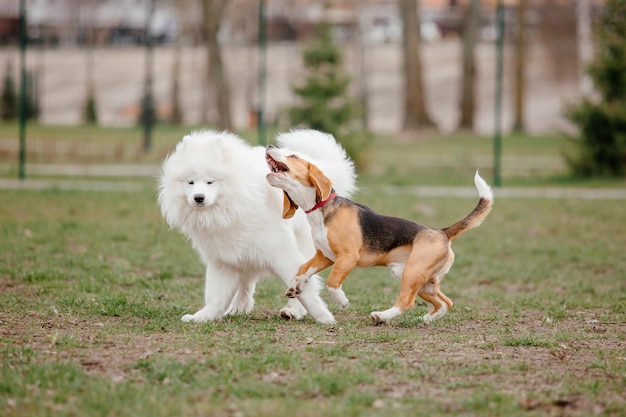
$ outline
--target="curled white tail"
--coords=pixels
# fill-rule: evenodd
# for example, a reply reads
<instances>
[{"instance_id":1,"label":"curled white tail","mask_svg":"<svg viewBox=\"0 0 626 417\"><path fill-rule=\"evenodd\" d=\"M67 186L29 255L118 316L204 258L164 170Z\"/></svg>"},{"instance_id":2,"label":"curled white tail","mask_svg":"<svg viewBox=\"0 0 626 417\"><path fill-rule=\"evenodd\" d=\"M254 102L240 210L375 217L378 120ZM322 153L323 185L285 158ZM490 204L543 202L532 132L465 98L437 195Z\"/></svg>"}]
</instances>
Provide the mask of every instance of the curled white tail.
<instances>
[{"instance_id":1,"label":"curled white tail","mask_svg":"<svg viewBox=\"0 0 626 417\"><path fill-rule=\"evenodd\" d=\"M479 201L476 207L464 218L443 230L451 241L453 240L467 230L479 226L490 212L493 205L493 193L490 187L483 178L479 175L477 169L474 179L475 184L479 194Z\"/></svg>"},{"instance_id":2,"label":"curled white tail","mask_svg":"<svg viewBox=\"0 0 626 417\"><path fill-rule=\"evenodd\" d=\"M488 200L493 201L493 193L491 188L486 182L479 174L477 169L474 177L474 181L479 194L479 197Z\"/></svg>"}]
</instances>

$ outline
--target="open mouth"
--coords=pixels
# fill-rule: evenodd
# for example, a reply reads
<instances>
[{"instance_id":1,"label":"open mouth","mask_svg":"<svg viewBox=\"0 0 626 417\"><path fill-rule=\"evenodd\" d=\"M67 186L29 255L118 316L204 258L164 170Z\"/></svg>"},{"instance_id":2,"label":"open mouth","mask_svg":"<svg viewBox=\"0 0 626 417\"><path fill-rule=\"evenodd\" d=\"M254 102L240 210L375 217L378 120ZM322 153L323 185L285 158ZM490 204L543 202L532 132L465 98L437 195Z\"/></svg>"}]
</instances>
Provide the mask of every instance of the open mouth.
<instances>
[{"instance_id":1,"label":"open mouth","mask_svg":"<svg viewBox=\"0 0 626 417\"><path fill-rule=\"evenodd\" d=\"M276 173L284 172L288 172L289 170L288 166L285 164L276 160L273 158L268 154L266 154L266 160L271 172Z\"/></svg>"}]
</instances>

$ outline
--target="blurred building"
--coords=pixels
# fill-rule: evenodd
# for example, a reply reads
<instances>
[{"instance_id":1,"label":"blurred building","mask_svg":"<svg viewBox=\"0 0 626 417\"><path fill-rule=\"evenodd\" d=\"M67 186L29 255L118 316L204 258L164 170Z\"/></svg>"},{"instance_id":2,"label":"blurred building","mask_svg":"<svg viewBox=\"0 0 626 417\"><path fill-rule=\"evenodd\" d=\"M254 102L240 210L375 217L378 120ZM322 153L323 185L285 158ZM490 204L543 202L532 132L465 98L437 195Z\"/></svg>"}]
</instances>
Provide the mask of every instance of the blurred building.
<instances>
[{"instance_id":1,"label":"blurred building","mask_svg":"<svg viewBox=\"0 0 626 417\"><path fill-rule=\"evenodd\" d=\"M68 46L90 42L100 45L109 44L135 44L144 42L146 24L152 0L25 0L27 15L29 43L44 44L51 46ZM176 1L157 0L149 29L154 40L158 42L169 42L178 32L178 24L175 12ZM0 44L15 43L18 35L19 0L0 0Z\"/></svg>"},{"instance_id":2,"label":"blurred building","mask_svg":"<svg viewBox=\"0 0 626 417\"><path fill-rule=\"evenodd\" d=\"M82 121L82 106L91 84L95 89L100 123L104 125L129 125L136 122L139 102L145 83L146 53L138 45L144 44L148 17L154 4L149 33L159 47L154 49L154 94L158 109L172 109L173 82L178 82L184 123L204 123L212 110L208 104L207 57L203 36L203 0L24 0L27 9L30 46L25 63L37 81L41 108L40 122L52 124L76 124ZM265 0L268 31L267 72L268 91L266 115L273 122L280 122L282 113L296 100L290 87L302 77L301 51L321 20L330 22L346 56L345 67L367 103L370 128L381 131L396 131L401 124L402 70L402 23L397 0ZM523 20L526 29L527 55L528 130L538 132L550 131L561 127L562 104L579 94L578 81L591 53L581 48L579 5L588 4L591 10L587 22L599 14L603 0L528 0ZM461 72L460 43L467 0L419 0L426 89L430 92L428 104L444 129L451 130L455 126ZM257 110L259 54L258 41L260 0L228 0L218 35L232 90L234 123L238 127L249 126L250 112ZM478 47L478 98L477 131L486 132L492 128L494 71L495 7L498 0L481 0L481 41ZM0 0L0 76L11 70L17 76L19 0ZM507 36L504 70L504 94L511 94L513 47L519 18L515 11L520 0L504 0ZM504 120L506 126L510 117L505 107Z\"/></svg>"},{"instance_id":3,"label":"blurred building","mask_svg":"<svg viewBox=\"0 0 626 417\"><path fill-rule=\"evenodd\" d=\"M173 41L181 33L188 41L195 43L201 41L201 0L25 0L27 10L29 39L31 43L62 46L92 42L97 45L118 45L139 44L144 42L146 24L152 3L154 10L149 29L154 41L164 43ZM369 43L381 43L399 41L402 32L397 0L335 0L331 1L311 0L265 0L268 25L268 40L273 41L290 41L306 39L312 34L315 26L322 20L333 23L337 39L348 40L352 37L359 26ZM464 6L469 0L421 0L422 34L427 41L460 33ZM246 43L256 42L259 0L231 0L225 16L220 37L223 42ZM19 0L0 0L0 44L16 43L18 34ZM482 5L486 16L491 16L497 0L483 0Z\"/></svg>"}]
</instances>

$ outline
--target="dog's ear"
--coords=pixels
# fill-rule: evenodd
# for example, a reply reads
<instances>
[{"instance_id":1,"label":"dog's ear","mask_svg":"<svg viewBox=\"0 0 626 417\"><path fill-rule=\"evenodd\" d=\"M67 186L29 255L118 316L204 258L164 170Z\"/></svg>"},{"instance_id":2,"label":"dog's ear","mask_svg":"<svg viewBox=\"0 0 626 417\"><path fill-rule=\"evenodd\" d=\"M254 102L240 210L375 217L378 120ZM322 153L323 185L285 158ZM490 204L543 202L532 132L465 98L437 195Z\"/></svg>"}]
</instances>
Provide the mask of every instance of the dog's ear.
<instances>
[{"instance_id":1,"label":"dog's ear","mask_svg":"<svg viewBox=\"0 0 626 417\"><path fill-rule=\"evenodd\" d=\"M332 183L328 177L318 168L314 164L309 164L309 168L308 173L309 179L316 189L317 197L320 202L328 198L332 190Z\"/></svg>"},{"instance_id":2,"label":"dog's ear","mask_svg":"<svg viewBox=\"0 0 626 417\"><path fill-rule=\"evenodd\" d=\"M282 215L283 219L288 219L292 217L293 217L298 208L298 205L296 205L286 192L283 191L284 195L283 207L283 211Z\"/></svg>"}]
</instances>

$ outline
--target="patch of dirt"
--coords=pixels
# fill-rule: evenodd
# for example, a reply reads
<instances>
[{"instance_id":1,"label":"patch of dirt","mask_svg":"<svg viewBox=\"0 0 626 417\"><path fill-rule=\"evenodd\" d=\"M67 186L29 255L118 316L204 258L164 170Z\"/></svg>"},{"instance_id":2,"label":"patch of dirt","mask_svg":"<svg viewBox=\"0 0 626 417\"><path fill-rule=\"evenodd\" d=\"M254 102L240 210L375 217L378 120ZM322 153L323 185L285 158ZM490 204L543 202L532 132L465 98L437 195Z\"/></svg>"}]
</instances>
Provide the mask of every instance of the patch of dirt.
<instances>
[{"instance_id":1,"label":"patch of dirt","mask_svg":"<svg viewBox=\"0 0 626 417\"><path fill-rule=\"evenodd\" d=\"M594 384L598 387L620 383L626 374L618 375L615 368L624 370L626 361L626 324L617 322L602 322L595 318L605 312L581 311L574 317L546 322L544 318L545 312L528 311L514 320L513 326L484 321L467 322L453 326L431 326L427 331L428 336L418 343L410 342L398 350L400 360L408 366L420 371L424 379L417 384L403 387L387 387L399 396L417 395L426 397L448 395L452 392L462 394L479 384L496 387L499 393L505 393L518 398L522 409L543 411L551 415L601 415L610 404L626 404L626 387L619 396L607 388L595 403L581 395L566 394L571 384L580 384L580 391L588 393ZM619 364L612 368L608 363Z\"/></svg>"},{"instance_id":2,"label":"patch of dirt","mask_svg":"<svg viewBox=\"0 0 626 417\"><path fill-rule=\"evenodd\" d=\"M139 333L119 333L108 329L119 327L122 322L124 326L140 327L145 323L138 318L130 321L126 318L114 317L99 317L97 321L79 320L58 315L52 310L49 315L32 312L18 321L13 321L3 313L0 313L0 339L10 340L13 347L30 348L39 355L39 360L43 362L51 359L78 363L88 372L109 378L116 383L133 376L131 366L142 359L147 359L158 354L165 354L181 361L199 359L205 354L185 347L185 336L169 332L145 334Z\"/></svg>"},{"instance_id":3,"label":"patch of dirt","mask_svg":"<svg viewBox=\"0 0 626 417\"><path fill-rule=\"evenodd\" d=\"M362 357L375 358L378 353L394 352L397 361L420 376L414 380L399 381L393 371L385 369L376 370L377 389L388 398L461 398L465 395L470 396L477 386L496 387L499 394L507 394L519 399L520 408L549 415L598 415L615 408L615 404L626 404L626 388L615 390L625 376L616 373L625 370L626 352L626 324L597 319L608 316L604 310L579 312L570 317L546 322L544 311L527 311L499 323L489 320L454 322L409 326L399 323L375 327L355 313L342 313L337 328L322 328L309 322L287 323L273 328L273 345L306 352L308 348L346 346L355 351L355 355L341 360L352 361ZM132 331L146 326L146 321L138 318L100 317L95 321L67 317L52 311L46 312L30 312L17 320L0 311L0 340L9 342L14 347L29 348L36 352L36 361L60 360L79 364L89 373L107 378L114 382L143 379L142 372L133 368L138 361L156 356L165 356L180 362L201 360L211 354L208 350L190 346L185 331ZM232 331L212 330L211 338L236 338L239 328L235 324ZM262 377L266 383L285 383L287 376L278 372L270 372ZM251 321L265 321L276 313L259 309L250 317ZM318 361L320 366L336 367L335 358L325 357ZM590 400L589 393L596 383L597 400ZM573 383L580 383L580 395L572 392ZM391 334L391 341L385 341L384 334ZM363 342L354 342L355 333Z\"/></svg>"}]
</instances>

